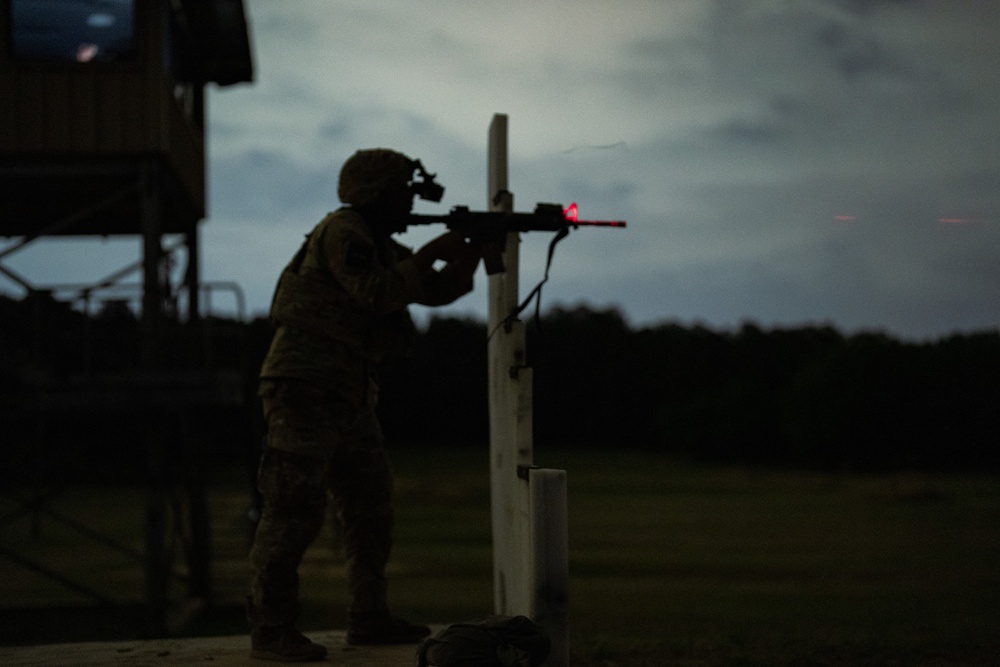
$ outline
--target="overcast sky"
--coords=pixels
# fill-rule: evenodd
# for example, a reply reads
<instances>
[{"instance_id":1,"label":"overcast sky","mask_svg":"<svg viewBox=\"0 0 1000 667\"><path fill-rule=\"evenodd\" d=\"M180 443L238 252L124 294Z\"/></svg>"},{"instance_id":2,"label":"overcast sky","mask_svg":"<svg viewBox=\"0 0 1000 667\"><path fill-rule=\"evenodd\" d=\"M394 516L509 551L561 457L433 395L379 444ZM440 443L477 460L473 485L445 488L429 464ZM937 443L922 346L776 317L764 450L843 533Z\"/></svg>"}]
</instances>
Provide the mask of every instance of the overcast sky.
<instances>
[{"instance_id":1,"label":"overcast sky","mask_svg":"<svg viewBox=\"0 0 1000 667\"><path fill-rule=\"evenodd\" d=\"M419 1L248 0L256 83L210 91L210 214L203 233L205 276L241 283L252 314L265 312L276 278L306 232L337 205L336 182L341 163L358 148L390 147L422 160L447 188L441 205L420 204L423 212L464 204L486 207L486 132L494 112L509 116L510 187L518 210L531 210L537 202L579 203L582 217L628 219L628 230L581 229L560 243L542 305L617 306L636 327L668 321L732 329L749 320L765 327L831 324L844 331L875 330L915 339L1000 327L1000 72L1000 4L994 0L883 0ZM522 240L522 294L541 277L548 236L533 233ZM445 311L485 317L486 279L480 270L476 291ZM411 246L430 238L426 232L402 237Z\"/></svg>"}]
</instances>

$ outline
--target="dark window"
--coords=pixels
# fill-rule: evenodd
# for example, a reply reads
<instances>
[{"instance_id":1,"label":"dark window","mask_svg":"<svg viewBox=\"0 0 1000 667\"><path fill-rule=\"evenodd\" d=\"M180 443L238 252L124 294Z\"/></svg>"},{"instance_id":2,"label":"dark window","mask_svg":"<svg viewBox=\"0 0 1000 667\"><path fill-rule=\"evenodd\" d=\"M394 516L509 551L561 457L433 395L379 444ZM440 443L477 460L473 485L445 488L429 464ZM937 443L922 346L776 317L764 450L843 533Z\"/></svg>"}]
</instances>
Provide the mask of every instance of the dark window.
<instances>
[{"instance_id":1,"label":"dark window","mask_svg":"<svg viewBox=\"0 0 1000 667\"><path fill-rule=\"evenodd\" d=\"M135 56L134 0L10 0L11 14L11 40L12 56L19 58L75 61L80 62L112 62L130 59Z\"/></svg>"}]
</instances>

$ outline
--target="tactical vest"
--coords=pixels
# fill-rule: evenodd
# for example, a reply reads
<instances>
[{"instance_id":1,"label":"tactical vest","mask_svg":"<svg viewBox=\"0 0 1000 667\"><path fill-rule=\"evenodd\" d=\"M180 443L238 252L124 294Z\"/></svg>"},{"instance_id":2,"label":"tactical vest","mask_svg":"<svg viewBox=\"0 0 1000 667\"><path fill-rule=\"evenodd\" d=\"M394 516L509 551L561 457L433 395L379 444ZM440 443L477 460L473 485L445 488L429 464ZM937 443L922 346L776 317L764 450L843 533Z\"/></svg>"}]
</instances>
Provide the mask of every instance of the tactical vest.
<instances>
[{"instance_id":1,"label":"tactical vest","mask_svg":"<svg viewBox=\"0 0 1000 667\"><path fill-rule=\"evenodd\" d=\"M275 327L284 325L294 327L314 335L339 342L357 351L358 355L373 361L380 361L387 357L404 354L411 350L416 331L407 309L385 314L374 314L365 310L353 300L344 288L332 275L324 271L301 272L308 254L317 252L310 233L296 254L280 276L271 305L270 318ZM330 220L331 213L321 225Z\"/></svg>"}]
</instances>

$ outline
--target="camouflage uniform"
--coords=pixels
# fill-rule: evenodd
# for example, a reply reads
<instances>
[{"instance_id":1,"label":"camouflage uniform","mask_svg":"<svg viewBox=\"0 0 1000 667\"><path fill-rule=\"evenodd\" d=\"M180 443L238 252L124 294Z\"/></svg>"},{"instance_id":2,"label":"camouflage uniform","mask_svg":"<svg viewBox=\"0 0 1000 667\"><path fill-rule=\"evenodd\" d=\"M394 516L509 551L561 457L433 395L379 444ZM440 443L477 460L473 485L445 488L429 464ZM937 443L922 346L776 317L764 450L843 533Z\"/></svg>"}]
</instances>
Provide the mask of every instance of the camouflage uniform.
<instances>
[{"instance_id":1,"label":"camouflage uniform","mask_svg":"<svg viewBox=\"0 0 1000 667\"><path fill-rule=\"evenodd\" d=\"M406 304L447 302L457 291L434 271L421 273L410 251L387 237L377 238L364 217L349 207L331 213L315 228L280 278L270 313L277 329L261 372L260 392L267 424L267 434L259 472L259 486L264 503L251 554L250 616L255 624L273 626L294 622L299 610L297 569L304 553L320 531L328 496L332 497L344 530L352 615L387 611L385 569L391 546L393 515L391 503L392 477L375 411L377 396L374 365L386 357L407 351L415 331Z\"/></svg>"}]
</instances>

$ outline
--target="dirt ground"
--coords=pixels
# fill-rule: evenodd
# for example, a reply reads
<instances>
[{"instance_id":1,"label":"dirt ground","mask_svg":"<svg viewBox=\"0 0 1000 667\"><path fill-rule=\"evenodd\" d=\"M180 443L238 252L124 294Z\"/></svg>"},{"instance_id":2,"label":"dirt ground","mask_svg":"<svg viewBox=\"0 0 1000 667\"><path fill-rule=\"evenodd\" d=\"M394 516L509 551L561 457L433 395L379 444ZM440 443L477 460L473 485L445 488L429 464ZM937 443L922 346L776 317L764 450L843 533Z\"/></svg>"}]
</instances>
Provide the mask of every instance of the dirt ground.
<instances>
[{"instance_id":1,"label":"dirt ground","mask_svg":"<svg viewBox=\"0 0 1000 667\"><path fill-rule=\"evenodd\" d=\"M250 654L247 635L232 636L59 644L19 647L0 647L0 664L27 667L62 667L69 664L78 667L101 667L113 665L140 667L156 666L209 664L213 667L229 667L274 664L252 658ZM325 662L348 667L384 667L415 664L416 645L381 647L354 647L346 644L344 631L308 633L312 640L327 646L330 651ZM442 628L434 627L435 633Z\"/></svg>"}]
</instances>

